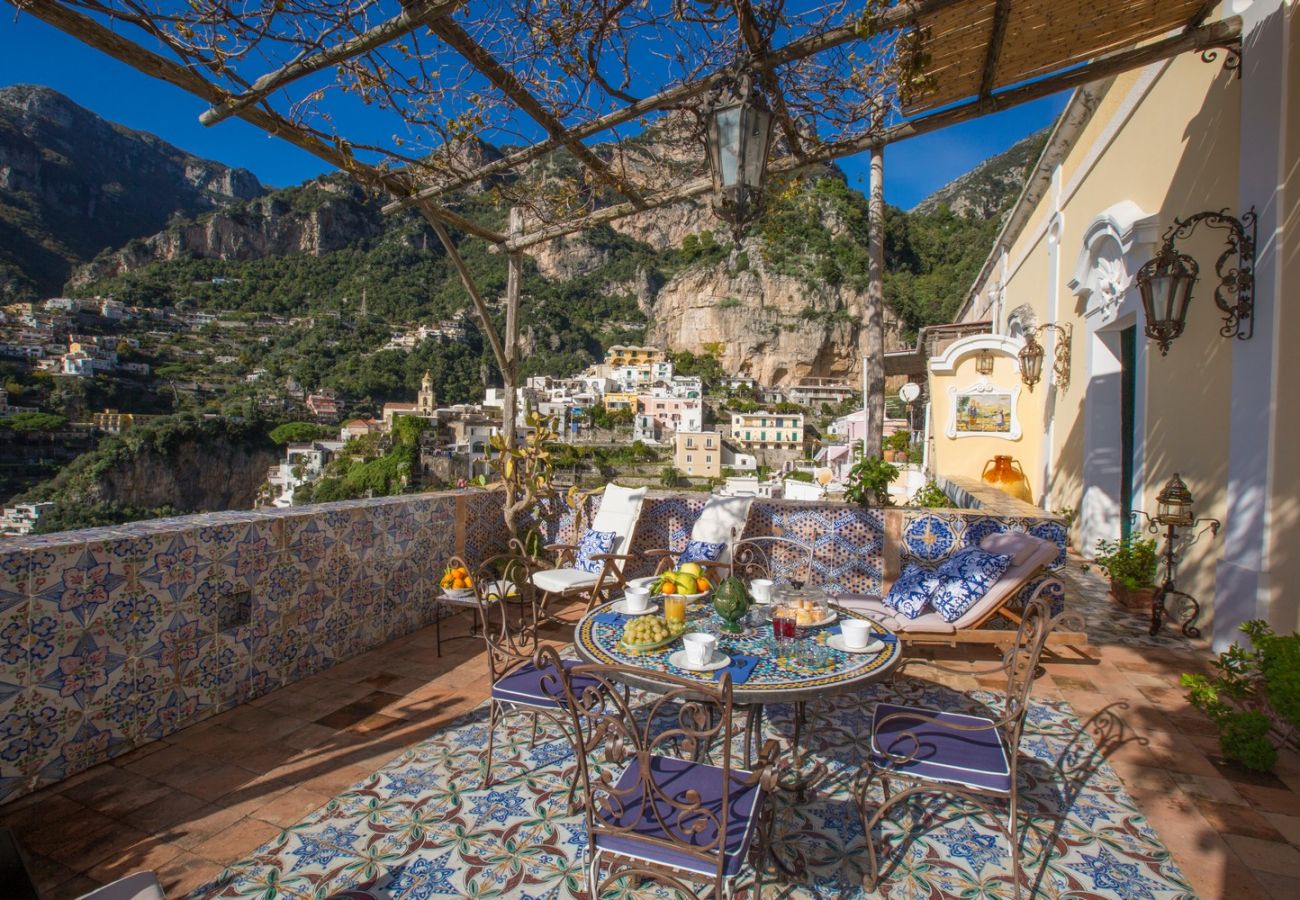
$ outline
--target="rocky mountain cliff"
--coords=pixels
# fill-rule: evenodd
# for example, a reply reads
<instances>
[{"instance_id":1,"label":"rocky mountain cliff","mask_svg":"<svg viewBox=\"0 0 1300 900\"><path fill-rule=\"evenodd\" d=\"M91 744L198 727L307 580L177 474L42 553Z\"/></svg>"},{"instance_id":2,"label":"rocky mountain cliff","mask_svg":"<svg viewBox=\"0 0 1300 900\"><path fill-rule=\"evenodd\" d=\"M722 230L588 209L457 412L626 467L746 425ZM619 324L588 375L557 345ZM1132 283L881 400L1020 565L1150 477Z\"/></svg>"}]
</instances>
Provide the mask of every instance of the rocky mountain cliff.
<instances>
[{"instance_id":1,"label":"rocky mountain cliff","mask_svg":"<svg viewBox=\"0 0 1300 900\"><path fill-rule=\"evenodd\" d=\"M1044 129L1022 139L1007 150L986 160L967 173L948 183L921 201L912 212L919 214L931 214L946 205L956 215L985 218L1000 217L1019 194L1029 170L1037 161L1050 133L1050 129Z\"/></svg>"},{"instance_id":2,"label":"rocky mountain cliff","mask_svg":"<svg viewBox=\"0 0 1300 900\"><path fill-rule=\"evenodd\" d=\"M262 194L263 188L252 173L190 155L151 135L110 123L49 88L27 85L0 87L0 299L53 295L59 292L73 267L102 251L161 230L173 216L190 216Z\"/></svg>"}]
</instances>

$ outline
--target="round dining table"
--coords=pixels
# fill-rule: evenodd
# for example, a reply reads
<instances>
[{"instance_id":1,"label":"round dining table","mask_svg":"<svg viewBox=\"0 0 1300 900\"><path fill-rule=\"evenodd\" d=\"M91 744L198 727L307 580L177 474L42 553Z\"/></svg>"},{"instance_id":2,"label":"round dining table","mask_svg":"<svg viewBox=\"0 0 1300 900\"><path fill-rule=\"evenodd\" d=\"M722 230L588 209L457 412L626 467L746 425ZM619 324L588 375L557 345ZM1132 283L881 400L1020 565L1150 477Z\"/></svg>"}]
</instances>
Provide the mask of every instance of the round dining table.
<instances>
[{"instance_id":1,"label":"round dining table","mask_svg":"<svg viewBox=\"0 0 1300 900\"><path fill-rule=\"evenodd\" d=\"M733 703L750 708L746 757L756 745L765 706L786 703L795 705L793 749L797 759L804 703L833 694L854 691L888 676L902 659L902 646L896 635L871 618L852 610L835 608L836 620L821 626L801 628L797 640L816 643L819 666L806 666L786 650L777 651L770 624L750 615L741 634L726 633L710 602L695 602L686 608L686 630L709 632L718 638L718 650L734 659L749 656L757 661L743 681L733 675ZM574 651L583 661L596 664L615 664L627 667L618 680L645 691L662 693L666 684L655 677L662 674L713 682L719 673L694 671L677 667L668 660L674 651L683 648L680 639L653 651L630 651L620 644L623 622L633 617L612 612L616 601L594 609L580 620L575 629ZM873 636L884 645L875 653L845 652L828 645L828 639L839 631L838 622L846 616L871 622Z\"/></svg>"}]
</instances>

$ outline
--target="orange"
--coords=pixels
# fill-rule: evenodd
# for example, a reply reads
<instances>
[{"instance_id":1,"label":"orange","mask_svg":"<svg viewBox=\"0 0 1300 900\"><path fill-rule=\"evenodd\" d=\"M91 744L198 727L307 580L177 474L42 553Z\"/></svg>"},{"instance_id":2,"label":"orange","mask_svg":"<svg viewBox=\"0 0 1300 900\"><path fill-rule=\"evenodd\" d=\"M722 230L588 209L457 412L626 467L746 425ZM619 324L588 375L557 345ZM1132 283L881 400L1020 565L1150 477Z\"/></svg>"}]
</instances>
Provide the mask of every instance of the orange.
<instances>
[{"instance_id":1,"label":"orange","mask_svg":"<svg viewBox=\"0 0 1300 900\"><path fill-rule=\"evenodd\" d=\"M666 595L676 594L676 585L671 582L664 582L660 587L660 593Z\"/></svg>"},{"instance_id":2,"label":"orange","mask_svg":"<svg viewBox=\"0 0 1300 900\"><path fill-rule=\"evenodd\" d=\"M701 593L708 591L710 588L710 584L706 578L701 577L696 579L696 590Z\"/></svg>"}]
</instances>

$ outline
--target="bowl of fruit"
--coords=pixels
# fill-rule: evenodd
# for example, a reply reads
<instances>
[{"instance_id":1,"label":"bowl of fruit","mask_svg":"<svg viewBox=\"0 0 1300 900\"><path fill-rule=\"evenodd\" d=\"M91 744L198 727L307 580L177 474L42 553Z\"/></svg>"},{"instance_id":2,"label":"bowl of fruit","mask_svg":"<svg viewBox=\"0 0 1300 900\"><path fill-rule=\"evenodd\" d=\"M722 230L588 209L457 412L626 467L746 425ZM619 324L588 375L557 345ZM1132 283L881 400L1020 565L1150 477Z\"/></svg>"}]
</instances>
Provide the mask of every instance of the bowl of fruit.
<instances>
[{"instance_id":1,"label":"bowl of fruit","mask_svg":"<svg viewBox=\"0 0 1300 900\"><path fill-rule=\"evenodd\" d=\"M661 574L650 583L651 594L658 596L679 596L688 601L700 600L708 596L713 586L700 565L695 563L684 563L674 570Z\"/></svg>"},{"instance_id":2,"label":"bowl of fruit","mask_svg":"<svg viewBox=\"0 0 1300 900\"><path fill-rule=\"evenodd\" d=\"M625 622L619 643L619 649L634 653L653 651L671 643L681 636L685 630L684 624L669 622L663 616L655 615L638 616Z\"/></svg>"},{"instance_id":3,"label":"bowl of fruit","mask_svg":"<svg viewBox=\"0 0 1300 900\"><path fill-rule=\"evenodd\" d=\"M440 586L446 596L453 599L467 599L473 596L473 581L467 568L463 567L446 567L440 581Z\"/></svg>"}]
</instances>

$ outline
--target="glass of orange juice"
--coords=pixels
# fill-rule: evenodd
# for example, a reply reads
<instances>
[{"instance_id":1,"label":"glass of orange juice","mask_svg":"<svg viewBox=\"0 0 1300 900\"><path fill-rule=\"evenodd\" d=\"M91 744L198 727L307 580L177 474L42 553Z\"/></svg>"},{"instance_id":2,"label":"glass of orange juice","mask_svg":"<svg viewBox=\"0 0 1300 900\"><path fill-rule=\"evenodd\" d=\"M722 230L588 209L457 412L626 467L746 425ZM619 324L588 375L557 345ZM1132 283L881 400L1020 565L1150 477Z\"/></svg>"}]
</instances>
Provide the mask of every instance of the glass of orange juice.
<instances>
[{"instance_id":1,"label":"glass of orange juice","mask_svg":"<svg viewBox=\"0 0 1300 900\"><path fill-rule=\"evenodd\" d=\"M665 595L662 597L664 604L664 619L669 623L684 624L685 618L686 601L683 597L675 595Z\"/></svg>"}]
</instances>

